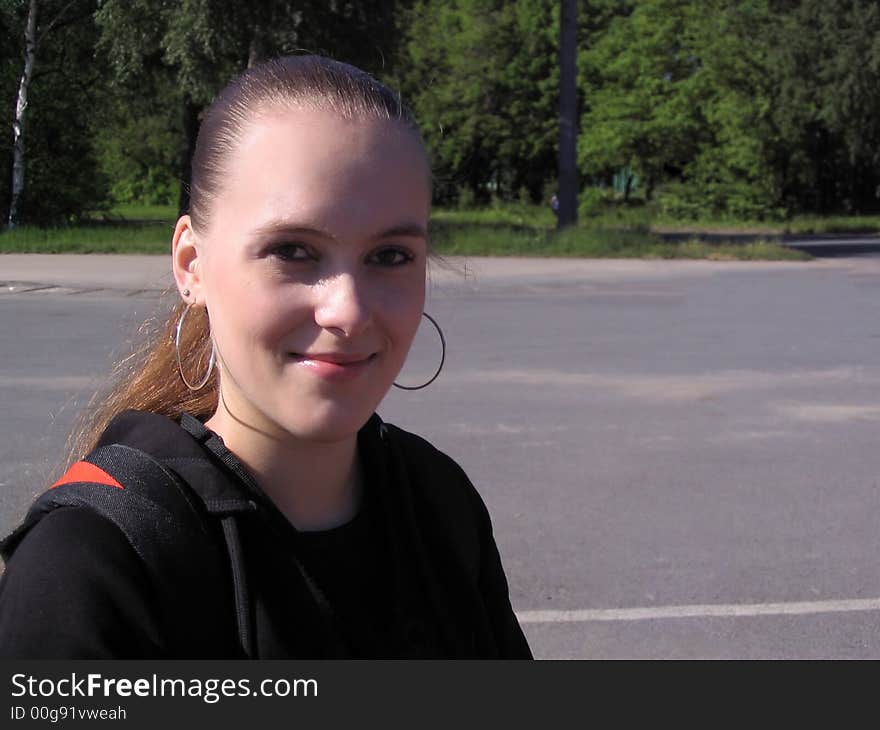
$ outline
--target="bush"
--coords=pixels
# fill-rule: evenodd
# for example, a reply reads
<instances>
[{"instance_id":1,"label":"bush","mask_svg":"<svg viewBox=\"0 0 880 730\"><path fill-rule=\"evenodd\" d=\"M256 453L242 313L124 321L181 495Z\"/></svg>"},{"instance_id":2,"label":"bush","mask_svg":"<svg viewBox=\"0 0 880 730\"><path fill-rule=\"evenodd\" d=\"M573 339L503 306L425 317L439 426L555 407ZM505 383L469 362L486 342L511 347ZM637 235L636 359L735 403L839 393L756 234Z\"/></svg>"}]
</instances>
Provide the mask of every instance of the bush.
<instances>
[{"instance_id":1,"label":"bush","mask_svg":"<svg viewBox=\"0 0 880 730\"><path fill-rule=\"evenodd\" d=\"M551 198L557 191L558 185L556 179L552 178L545 181L542 188L541 196L541 205L548 205Z\"/></svg>"},{"instance_id":2,"label":"bush","mask_svg":"<svg viewBox=\"0 0 880 730\"><path fill-rule=\"evenodd\" d=\"M785 211L773 205L768 192L746 181L710 181L704 182L690 181L685 183L669 183L658 192L657 203L661 214L666 217L681 220L719 220L730 219L760 221L769 220L782 220L785 216Z\"/></svg>"},{"instance_id":3,"label":"bush","mask_svg":"<svg viewBox=\"0 0 880 730\"><path fill-rule=\"evenodd\" d=\"M112 181L111 196L115 204L173 205L178 202L180 182L175 173L178 168L179 142L181 131L170 126L162 114L142 112L134 115L117 99L116 106L110 111L108 123L96 139L101 168L107 178Z\"/></svg>"},{"instance_id":4,"label":"bush","mask_svg":"<svg viewBox=\"0 0 880 730\"><path fill-rule=\"evenodd\" d=\"M473 192L469 186L463 186L459 188L457 196L457 207L463 210L470 209L475 206L475 197Z\"/></svg>"},{"instance_id":5,"label":"bush","mask_svg":"<svg viewBox=\"0 0 880 730\"><path fill-rule=\"evenodd\" d=\"M660 190L656 197L656 203L661 214L670 218L684 220L696 220L707 217L707 199L702 190L698 189L696 185L681 183L669 183Z\"/></svg>"},{"instance_id":6,"label":"bush","mask_svg":"<svg viewBox=\"0 0 880 730\"><path fill-rule=\"evenodd\" d=\"M579 219L586 219L602 214L607 206L614 202L615 195L613 190L609 188L592 187L588 187L581 192L578 199L578 215Z\"/></svg>"}]
</instances>

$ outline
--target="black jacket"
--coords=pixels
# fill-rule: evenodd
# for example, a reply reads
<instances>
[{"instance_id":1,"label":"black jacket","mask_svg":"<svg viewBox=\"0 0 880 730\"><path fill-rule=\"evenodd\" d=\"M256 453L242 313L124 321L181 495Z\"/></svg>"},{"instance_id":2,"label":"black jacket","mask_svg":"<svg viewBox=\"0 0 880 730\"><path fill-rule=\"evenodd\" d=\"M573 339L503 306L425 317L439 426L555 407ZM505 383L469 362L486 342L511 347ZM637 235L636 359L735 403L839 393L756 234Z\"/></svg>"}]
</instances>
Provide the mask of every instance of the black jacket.
<instances>
[{"instance_id":1,"label":"black jacket","mask_svg":"<svg viewBox=\"0 0 880 730\"><path fill-rule=\"evenodd\" d=\"M332 538L337 545L353 545L335 564L322 567L321 544L291 527L218 437L193 418L184 416L180 424L155 414L127 410L112 421L98 445L118 443L138 448L159 460L191 487L208 533L196 552L182 545L168 572L174 575L174 600L162 599L141 559L118 526L86 507L63 507L48 513L17 540L0 584L0 657L11 658L367 658L531 658L531 653L510 606L507 584L483 501L459 466L422 439L373 417L358 434L358 447L366 479L362 515Z\"/></svg>"}]
</instances>

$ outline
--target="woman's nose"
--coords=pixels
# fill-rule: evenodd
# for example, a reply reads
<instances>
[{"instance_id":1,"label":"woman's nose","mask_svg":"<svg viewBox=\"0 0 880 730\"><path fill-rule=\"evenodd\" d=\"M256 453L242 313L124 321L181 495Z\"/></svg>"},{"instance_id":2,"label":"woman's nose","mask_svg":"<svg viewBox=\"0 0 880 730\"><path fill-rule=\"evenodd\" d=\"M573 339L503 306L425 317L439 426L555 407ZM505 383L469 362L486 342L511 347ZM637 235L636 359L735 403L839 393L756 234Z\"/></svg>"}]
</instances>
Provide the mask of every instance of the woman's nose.
<instances>
[{"instance_id":1,"label":"woman's nose","mask_svg":"<svg viewBox=\"0 0 880 730\"><path fill-rule=\"evenodd\" d=\"M321 282L318 298L315 307L315 321L322 328L335 331L349 337L359 334L368 326L371 316L370 309L366 295L356 277L349 273L340 273Z\"/></svg>"}]
</instances>

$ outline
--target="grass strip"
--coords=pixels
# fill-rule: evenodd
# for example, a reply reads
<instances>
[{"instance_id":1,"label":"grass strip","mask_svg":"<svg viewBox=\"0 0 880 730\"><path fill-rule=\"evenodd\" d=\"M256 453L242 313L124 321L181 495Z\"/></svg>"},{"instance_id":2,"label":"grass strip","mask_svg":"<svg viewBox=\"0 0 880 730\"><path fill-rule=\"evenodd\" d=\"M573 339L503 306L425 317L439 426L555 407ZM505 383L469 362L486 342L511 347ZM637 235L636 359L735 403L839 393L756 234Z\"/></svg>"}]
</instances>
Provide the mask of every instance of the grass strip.
<instances>
[{"instance_id":1,"label":"grass strip","mask_svg":"<svg viewBox=\"0 0 880 730\"><path fill-rule=\"evenodd\" d=\"M50 228L20 227L14 230L0 233L0 253L81 253L169 254L173 226L168 224L156 224L122 225L102 224L98 225Z\"/></svg>"},{"instance_id":2,"label":"grass strip","mask_svg":"<svg viewBox=\"0 0 880 730\"><path fill-rule=\"evenodd\" d=\"M644 231L574 228L558 233L552 230L494 226L450 225L435 220L432 225L432 239L435 249L442 255L609 258L745 260L805 261L813 258L806 253L787 248L772 241L758 240L747 243L708 243L695 239L682 242L663 241L656 235Z\"/></svg>"},{"instance_id":3,"label":"grass strip","mask_svg":"<svg viewBox=\"0 0 880 730\"><path fill-rule=\"evenodd\" d=\"M561 233L555 232L555 217L547 207L521 204L511 204L472 210L437 209L432 214L431 228L433 244L438 253L447 255L548 257L701 259L722 260L809 260L810 256L767 240L756 240L750 243L720 242L707 243L699 240L698 234L684 242L664 241L638 213L624 211L593 218ZM0 253L102 253L165 254L169 252L176 212L173 207L129 205L94 214L86 225L51 228L24 227L0 233ZM823 219L805 220L802 225L817 228Z\"/></svg>"},{"instance_id":4,"label":"grass strip","mask_svg":"<svg viewBox=\"0 0 880 730\"><path fill-rule=\"evenodd\" d=\"M445 226L435 223L432 227L432 241L436 252L446 255L547 257L701 259L722 260L809 260L811 256L768 241L757 241L744 244L734 243L706 243L695 239L678 243L662 241L655 235L642 232L599 229L574 229L557 234L552 230L478 226ZM159 224L154 225L75 227L54 229L22 228L0 234L0 253L71 253L166 254L170 253L171 226Z\"/></svg>"}]
</instances>

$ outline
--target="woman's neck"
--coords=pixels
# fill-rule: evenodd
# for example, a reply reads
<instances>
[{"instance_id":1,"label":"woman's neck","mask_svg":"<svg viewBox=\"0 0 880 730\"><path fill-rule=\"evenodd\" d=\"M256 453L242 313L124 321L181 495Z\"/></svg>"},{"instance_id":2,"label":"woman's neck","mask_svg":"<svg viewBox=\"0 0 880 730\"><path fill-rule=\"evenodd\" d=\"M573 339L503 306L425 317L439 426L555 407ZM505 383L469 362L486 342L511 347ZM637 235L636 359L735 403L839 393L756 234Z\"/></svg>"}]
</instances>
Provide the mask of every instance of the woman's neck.
<instances>
[{"instance_id":1,"label":"woman's neck","mask_svg":"<svg viewBox=\"0 0 880 730\"><path fill-rule=\"evenodd\" d=\"M312 531L328 529L348 522L356 515L361 503L363 482L357 451L357 434L342 441L329 443L302 441L289 436L282 439L251 427L226 413L221 406L205 425L221 436L225 444L246 467L261 488L285 517L300 531Z\"/></svg>"}]
</instances>

